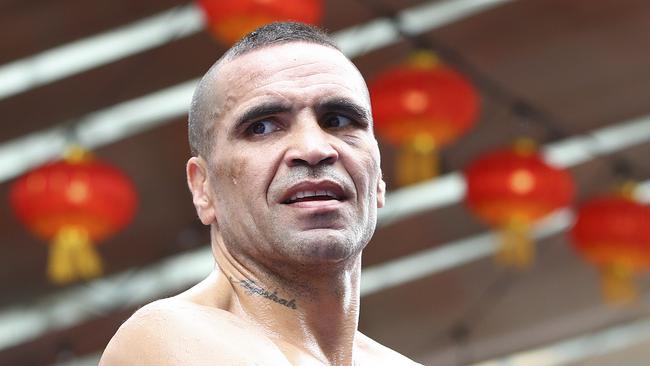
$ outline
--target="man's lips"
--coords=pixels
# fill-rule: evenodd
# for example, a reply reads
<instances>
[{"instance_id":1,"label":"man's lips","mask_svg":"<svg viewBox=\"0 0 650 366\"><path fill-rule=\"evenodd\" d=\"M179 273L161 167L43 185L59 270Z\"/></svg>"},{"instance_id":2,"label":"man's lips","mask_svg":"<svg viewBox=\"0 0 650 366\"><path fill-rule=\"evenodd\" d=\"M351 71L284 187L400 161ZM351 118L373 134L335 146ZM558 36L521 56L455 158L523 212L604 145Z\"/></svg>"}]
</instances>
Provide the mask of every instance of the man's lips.
<instances>
[{"instance_id":1,"label":"man's lips","mask_svg":"<svg viewBox=\"0 0 650 366\"><path fill-rule=\"evenodd\" d=\"M294 204L310 202L327 201L344 201L347 197L346 193L342 186L335 182L331 181L324 181L314 182L308 181L306 182L302 182L288 189L283 196L281 203L290 205ZM305 205L297 205L301 207Z\"/></svg>"}]
</instances>

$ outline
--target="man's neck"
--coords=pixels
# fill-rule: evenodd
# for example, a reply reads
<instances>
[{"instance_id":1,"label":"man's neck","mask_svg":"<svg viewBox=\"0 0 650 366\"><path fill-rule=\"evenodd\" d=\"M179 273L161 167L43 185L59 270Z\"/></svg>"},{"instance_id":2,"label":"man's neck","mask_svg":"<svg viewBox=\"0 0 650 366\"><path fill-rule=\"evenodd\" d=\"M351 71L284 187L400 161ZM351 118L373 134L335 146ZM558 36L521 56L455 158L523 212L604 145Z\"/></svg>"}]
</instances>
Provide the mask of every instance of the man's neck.
<instances>
[{"instance_id":1,"label":"man's neck","mask_svg":"<svg viewBox=\"0 0 650 366\"><path fill-rule=\"evenodd\" d=\"M358 325L359 303L359 284L361 264L360 256L337 268L317 270L306 273L285 273L281 276L253 262L248 262L244 259L234 258L224 246L218 244L214 246L218 267L208 280L212 282L207 288L223 289L215 292L216 297L230 297L225 309L257 326L272 340L308 354L326 364L339 365L352 365L354 340Z\"/></svg>"}]
</instances>

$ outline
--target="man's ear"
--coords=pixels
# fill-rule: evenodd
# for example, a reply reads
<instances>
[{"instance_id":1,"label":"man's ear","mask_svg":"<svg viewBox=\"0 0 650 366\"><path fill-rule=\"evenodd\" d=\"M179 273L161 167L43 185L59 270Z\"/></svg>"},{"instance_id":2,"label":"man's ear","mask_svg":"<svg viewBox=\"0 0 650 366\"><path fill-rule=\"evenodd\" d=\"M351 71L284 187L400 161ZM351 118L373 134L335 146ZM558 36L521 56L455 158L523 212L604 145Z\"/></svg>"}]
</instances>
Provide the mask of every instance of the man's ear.
<instances>
[{"instance_id":1,"label":"man's ear","mask_svg":"<svg viewBox=\"0 0 650 366\"><path fill-rule=\"evenodd\" d=\"M377 207L380 208L384 207L385 201L386 188L386 184L382 177L381 171L380 174L378 181L377 188Z\"/></svg>"},{"instance_id":2,"label":"man's ear","mask_svg":"<svg viewBox=\"0 0 650 366\"><path fill-rule=\"evenodd\" d=\"M204 225L209 225L216 222L216 211L214 205L211 186L211 182L209 178L209 173L206 161L200 157L193 157L188 160L186 167L187 183L193 198L193 202L199 218Z\"/></svg>"}]
</instances>

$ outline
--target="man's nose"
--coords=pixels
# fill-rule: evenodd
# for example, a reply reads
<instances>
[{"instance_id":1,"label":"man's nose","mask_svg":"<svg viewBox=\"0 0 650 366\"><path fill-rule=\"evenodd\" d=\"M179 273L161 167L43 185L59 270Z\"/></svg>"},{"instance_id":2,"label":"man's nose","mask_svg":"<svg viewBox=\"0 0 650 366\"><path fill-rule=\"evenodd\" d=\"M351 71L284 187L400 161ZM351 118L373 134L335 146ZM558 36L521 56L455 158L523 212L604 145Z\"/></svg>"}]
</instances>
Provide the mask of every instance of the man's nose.
<instances>
[{"instance_id":1,"label":"man's nose","mask_svg":"<svg viewBox=\"0 0 650 366\"><path fill-rule=\"evenodd\" d=\"M331 143L332 136L322 129L318 123L310 123L295 127L290 136L290 145L286 153L285 158L286 164L289 166L303 165L314 166L321 164L332 164L338 160L338 153Z\"/></svg>"}]
</instances>

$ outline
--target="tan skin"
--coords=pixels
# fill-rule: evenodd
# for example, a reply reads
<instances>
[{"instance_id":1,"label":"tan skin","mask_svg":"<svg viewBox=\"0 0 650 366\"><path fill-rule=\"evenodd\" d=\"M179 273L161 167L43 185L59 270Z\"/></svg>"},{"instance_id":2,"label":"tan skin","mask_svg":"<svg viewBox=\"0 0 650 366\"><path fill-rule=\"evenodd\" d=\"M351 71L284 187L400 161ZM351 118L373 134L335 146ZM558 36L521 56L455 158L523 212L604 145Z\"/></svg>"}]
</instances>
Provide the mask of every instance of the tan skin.
<instances>
[{"instance_id":1,"label":"tan skin","mask_svg":"<svg viewBox=\"0 0 650 366\"><path fill-rule=\"evenodd\" d=\"M192 157L187 164L188 183L199 218L211 228L212 246L217 265L209 277L182 294L150 304L137 311L118 331L107 347L100 365L416 365L413 361L381 345L358 332L361 253L374 231L377 211L384 203L385 185L381 178L379 151L372 131L368 93L361 75L347 58L337 50L315 44L294 42L253 51L221 65L212 77L215 115L214 149L209 157Z\"/></svg>"}]
</instances>

